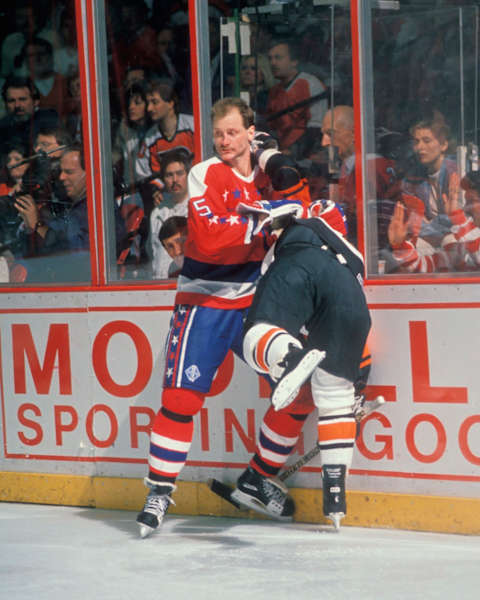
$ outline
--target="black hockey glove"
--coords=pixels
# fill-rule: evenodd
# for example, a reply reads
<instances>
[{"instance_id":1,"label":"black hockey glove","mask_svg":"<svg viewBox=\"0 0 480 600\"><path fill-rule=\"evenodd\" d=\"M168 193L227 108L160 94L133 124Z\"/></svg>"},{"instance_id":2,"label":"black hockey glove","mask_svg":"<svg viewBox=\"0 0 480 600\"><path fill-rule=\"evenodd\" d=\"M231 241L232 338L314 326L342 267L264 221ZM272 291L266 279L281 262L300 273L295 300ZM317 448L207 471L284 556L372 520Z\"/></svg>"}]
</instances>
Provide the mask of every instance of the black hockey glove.
<instances>
[{"instance_id":1,"label":"black hockey glove","mask_svg":"<svg viewBox=\"0 0 480 600\"><path fill-rule=\"evenodd\" d=\"M251 150L253 154L257 155L257 152L269 149L278 149L278 142L274 137L269 134L265 132L258 131L254 133L254 137L251 143Z\"/></svg>"}]
</instances>

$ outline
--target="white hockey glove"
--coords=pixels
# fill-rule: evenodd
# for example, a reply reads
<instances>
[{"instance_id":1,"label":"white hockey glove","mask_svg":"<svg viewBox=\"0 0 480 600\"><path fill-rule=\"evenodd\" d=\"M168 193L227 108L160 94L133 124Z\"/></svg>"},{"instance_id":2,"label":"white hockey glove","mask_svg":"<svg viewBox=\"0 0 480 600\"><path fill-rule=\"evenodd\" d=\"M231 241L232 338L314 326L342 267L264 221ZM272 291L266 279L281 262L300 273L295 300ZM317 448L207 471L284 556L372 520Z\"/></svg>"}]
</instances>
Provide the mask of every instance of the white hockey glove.
<instances>
[{"instance_id":1,"label":"white hockey glove","mask_svg":"<svg viewBox=\"0 0 480 600\"><path fill-rule=\"evenodd\" d=\"M275 225L283 217L290 215L297 218L302 218L304 210L302 202L294 200L275 200L269 201L264 200L256 201L251 204L239 203L236 208L237 213L254 217L256 220L252 234L254 235L270 224L275 229Z\"/></svg>"}]
</instances>

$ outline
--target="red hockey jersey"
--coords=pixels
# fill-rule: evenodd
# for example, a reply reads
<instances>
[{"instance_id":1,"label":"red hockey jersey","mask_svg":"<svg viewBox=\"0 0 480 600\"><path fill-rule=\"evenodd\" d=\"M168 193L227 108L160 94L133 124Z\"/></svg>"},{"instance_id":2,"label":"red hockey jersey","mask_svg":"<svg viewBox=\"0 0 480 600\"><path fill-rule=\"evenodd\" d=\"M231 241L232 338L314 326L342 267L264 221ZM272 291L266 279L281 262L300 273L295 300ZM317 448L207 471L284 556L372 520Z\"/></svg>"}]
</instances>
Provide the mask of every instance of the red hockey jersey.
<instances>
[{"instance_id":1,"label":"red hockey jersey","mask_svg":"<svg viewBox=\"0 0 480 600\"><path fill-rule=\"evenodd\" d=\"M270 125L275 129L279 141L280 149L287 149L303 135L307 127L321 128L323 118L328 108L327 99L321 99L299 107L270 121ZM325 91L326 87L319 79L312 75L303 72L298 74L292 82L286 87L282 84L277 84L270 89L267 107L267 116L284 110Z\"/></svg>"},{"instance_id":2,"label":"red hockey jersey","mask_svg":"<svg viewBox=\"0 0 480 600\"><path fill-rule=\"evenodd\" d=\"M182 149L194 156L194 124L192 116L181 113L178 115L177 128L175 134L170 138L165 138L160 131L158 125L152 126L147 132L137 155L138 169L141 175L145 177L153 173L161 172L161 158L163 153L176 149Z\"/></svg>"},{"instance_id":3,"label":"red hockey jersey","mask_svg":"<svg viewBox=\"0 0 480 600\"><path fill-rule=\"evenodd\" d=\"M263 231L252 236L258 219L254 216L240 215L235 209L240 202L248 204L261 199L279 199L283 195L272 190L268 178L257 166L248 178L241 175L218 158L214 157L191 168L188 182L190 195L188 217L188 235L185 247L185 261L178 283L176 303L202 305L217 308L247 308L252 300L262 261L274 239Z\"/></svg>"}]
</instances>

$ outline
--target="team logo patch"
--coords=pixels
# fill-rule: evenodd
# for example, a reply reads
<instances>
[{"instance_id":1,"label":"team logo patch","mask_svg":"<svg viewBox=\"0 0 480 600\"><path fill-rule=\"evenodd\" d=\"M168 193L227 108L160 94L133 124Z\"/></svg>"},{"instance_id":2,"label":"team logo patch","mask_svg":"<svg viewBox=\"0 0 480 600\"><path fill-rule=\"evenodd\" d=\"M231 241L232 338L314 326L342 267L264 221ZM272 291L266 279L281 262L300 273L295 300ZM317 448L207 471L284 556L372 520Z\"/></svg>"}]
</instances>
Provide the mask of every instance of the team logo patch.
<instances>
[{"instance_id":1,"label":"team logo patch","mask_svg":"<svg viewBox=\"0 0 480 600\"><path fill-rule=\"evenodd\" d=\"M185 373L190 382L193 382L201 376L198 366L194 364L194 365L189 366L185 371Z\"/></svg>"}]
</instances>

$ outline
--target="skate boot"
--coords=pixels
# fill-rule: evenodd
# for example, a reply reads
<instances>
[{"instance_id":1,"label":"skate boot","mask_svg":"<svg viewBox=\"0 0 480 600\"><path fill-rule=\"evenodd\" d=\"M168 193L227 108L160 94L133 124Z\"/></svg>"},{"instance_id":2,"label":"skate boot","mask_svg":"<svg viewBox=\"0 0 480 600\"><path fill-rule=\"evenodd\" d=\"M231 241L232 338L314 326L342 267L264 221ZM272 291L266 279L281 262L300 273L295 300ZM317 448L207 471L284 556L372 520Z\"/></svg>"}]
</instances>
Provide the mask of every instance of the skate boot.
<instances>
[{"instance_id":1,"label":"skate boot","mask_svg":"<svg viewBox=\"0 0 480 600\"><path fill-rule=\"evenodd\" d=\"M235 490L231 493L231 497L241 505L279 520L286 521L291 521L294 513L294 503L292 499L288 494L287 489L277 480L263 476L249 466L246 471L239 477Z\"/></svg>"},{"instance_id":2,"label":"skate boot","mask_svg":"<svg viewBox=\"0 0 480 600\"><path fill-rule=\"evenodd\" d=\"M300 388L303 384L311 375L315 369L325 357L326 353L322 351L315 349L310 350L289 344L289 350L277 367L284 368L272 392L272 403L275 409L279 410L289 405L295 398Z\"/></svg>"},{"instance_id":3,"label":"skate boot","mask_svg":"<svg viewBox=\"0 0 480 600\"><path fill-rule=\"evenodd\" d=\"M147 496L143 510L138 515L136 520L139 525L141 538L147 537L160 526L167 511L170 504L175 504L170 495L176 487L172 484L165 484L153 485L149 482L146 483L150 490Z\"/></svg>"},{"instance_id":4,"label":"skate boot","mask_svg":"<svg viewBox=\"0 0 480 600\"><path fill-rule=\"evenodd\" d=\"M322 465L323 493L323 512L326 517L331 520L336 531L340 530L340 521L345 516L346 512L345 485L346 471L346 466L342 464L337 465Z\"/></svg>"}]
</instances>

